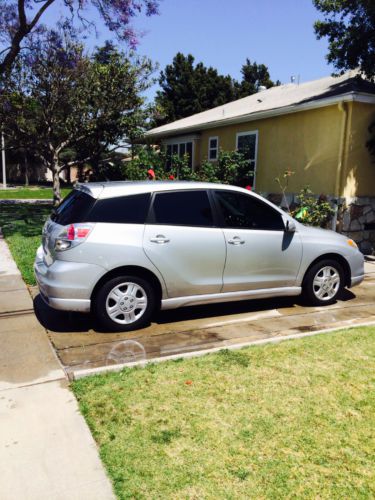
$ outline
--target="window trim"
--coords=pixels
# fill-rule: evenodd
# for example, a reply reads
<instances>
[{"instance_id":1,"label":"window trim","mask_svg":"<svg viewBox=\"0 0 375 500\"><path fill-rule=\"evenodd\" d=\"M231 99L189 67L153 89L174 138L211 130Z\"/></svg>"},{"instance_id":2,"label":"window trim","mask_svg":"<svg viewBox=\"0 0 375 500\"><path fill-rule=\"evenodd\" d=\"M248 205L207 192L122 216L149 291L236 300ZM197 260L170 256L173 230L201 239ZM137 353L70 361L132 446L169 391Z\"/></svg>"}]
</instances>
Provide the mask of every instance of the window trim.
<instances>
[{"instance_id":1,"label":"window trim","mask_svg":"<svg viewBox=\"0 0 375 500\"><path fill-rule=\"evenodd\" d=\"M192 149L191 168L193 172L195 170L195 166L194 162L195 158L196 142L198 138L199 140L199 136L195 134L195 135L184 136L172 138L165 139L163 142L163 145L166 149L168 146L172 146L177 144L178 150L178 156L180 153L180 144L185 144L185 145L190 142L192 143Z\"/></svg>"},{"instance_id":2,"label":"window trim","mask_svg":"<svg viewBox=\"0 0 375 500\"><path fill-rule=\"evenodd\" d=\"M250 131L240 132L236 133L236 151L238 151L238 145L239 137L249 135L255 135L256 138L255 143L255 148L254 167L254 171L253 184L252 188L255 189L256 187L257 167L258 149L258 145L259 131L257 130L254 130Z\"/></svg>"},{"instance_id":3,"label":"window trim","mask_svg":"<svg viewBox=\"0 0 375 500\"><path fill-rule=\"evenodd\" d=\"M150 202L148 215L146 220L146 224L162 226L179 227L204 228L219 228L218 219L218 214L216 206L216 202L212 199L212 190L208 189L194 189L181 189L160 191L156 191L152 193L151 201ZM161 223L156 221L155 213L154 208L155 199L158 194L173 193L183 193L185 192L205 192L207 196L211 210L212 214L212 225L195 225L181 224Z\"/></svg>"},{"instance_id":4,"label":"window trim","mask_svg":"<svg viewBox=\"0 0 375 500\"><path fill-rule=\"evenodd\" d=\"M219 148L219 137L217 136L210 136L208 139L208 161L216 161L218 160ZM215 149L213 148L211 148L210 144L211 140L215 140L217 141L215 151L216 151L216 155L215 158L210 158L210 152Z\"/></svg>"}]
</instances>

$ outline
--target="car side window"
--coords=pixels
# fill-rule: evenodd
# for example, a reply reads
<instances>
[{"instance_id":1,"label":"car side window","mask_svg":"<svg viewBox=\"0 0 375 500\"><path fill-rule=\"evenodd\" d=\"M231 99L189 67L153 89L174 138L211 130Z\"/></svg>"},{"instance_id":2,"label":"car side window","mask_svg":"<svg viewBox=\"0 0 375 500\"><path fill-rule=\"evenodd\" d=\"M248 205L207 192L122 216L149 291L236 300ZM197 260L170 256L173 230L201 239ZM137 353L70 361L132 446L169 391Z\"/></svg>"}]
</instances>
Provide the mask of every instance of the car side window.
<instances>
[{"instance_id":1,"label":"car side window","mask_svg":"<svg viewBox=\"0 0 375 500\"><path fill-rule=\"evenodd\" d=\"M207 192L203 190L189 191L167 192L160 192L155 194L153 205L153 223L159 224L209 227L213 227L213 216Z\"/></svg>"},{"instance_id":2,"label":"car side window","mask_svg":"<svg viewBox=\"0 0 375 500\"><path fill-rule=\"evenodd\" d=\"M144 194L141 194L109 198L105 199L99 199L95 204L90 212L86 217L86 222L100 222L111 223L134 224L144 224L146 219L149 207L150 196L149 192Z\"/></svg>"},{"instance_id":3,"label":"car side window","mask_svg":"<svg viewBox=\"0 0 375 500\"><path fill-rule=\"evenodd\" d=\"M277 230L284 230L284 225L281 214L268 205L250 195L242 194L237 192L225 191L215 191L215 196L220 209L225 227L246 229Z\"/></svg>"}]
</instances>

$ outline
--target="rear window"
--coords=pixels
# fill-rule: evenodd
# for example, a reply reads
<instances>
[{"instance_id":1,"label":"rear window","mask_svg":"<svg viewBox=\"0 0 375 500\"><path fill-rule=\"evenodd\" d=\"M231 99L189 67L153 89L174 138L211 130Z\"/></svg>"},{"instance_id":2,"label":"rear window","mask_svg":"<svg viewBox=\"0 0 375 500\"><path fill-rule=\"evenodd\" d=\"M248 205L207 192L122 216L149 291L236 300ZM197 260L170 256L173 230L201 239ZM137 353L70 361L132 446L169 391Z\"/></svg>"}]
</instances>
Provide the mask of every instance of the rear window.
<instances>
[{"instance_id":1,"label":"rear window","mask_svg":"<svg viewBox=\"0 0 375 500\"><path fill-rule=\"evenodd\" d=\"M102 222L111 223L134 224L144 224L147 216L149 206L150 194L146 193L147 194L142 194L111 198L99 200L97 201L90 212L87 216L86 222Z\"/></svg>"},{"instance_id":2,"label":"rear window","mask_svg":"<svg viewBox=\"0 0 375 500\"><path fill-rule=\"evenodd\" d=\"M55 222L62 225L67 225L86 221L86 216L95 203L95 199L89 195L79 190L73 190L61 203L53 212L50 218Z\"/></svg>"}]
</instances>

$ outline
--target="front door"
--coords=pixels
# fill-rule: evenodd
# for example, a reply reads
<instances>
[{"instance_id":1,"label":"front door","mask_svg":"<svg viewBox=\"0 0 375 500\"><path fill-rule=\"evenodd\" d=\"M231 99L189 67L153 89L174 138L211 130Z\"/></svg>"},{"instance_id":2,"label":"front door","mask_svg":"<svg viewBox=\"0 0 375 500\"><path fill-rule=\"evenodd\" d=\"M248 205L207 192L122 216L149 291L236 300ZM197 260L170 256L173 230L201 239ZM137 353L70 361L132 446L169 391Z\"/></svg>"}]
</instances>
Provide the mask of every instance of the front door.
<instances>
[{"instance_id":1,"label":"front door","mask_svg":"<svg viewBox=\"0 0 375 500\"><path fill-rule=\"evenodd\" d=\"M299 234L285 232L284 222L281 214L271 206L252 195L233 191L217 190L214 195L221 214L223 230L226 242L227 254L223 280L223 292L264 289L295 286L297 276L302 256L302 244Z\"/></svg>"}]
</instances>

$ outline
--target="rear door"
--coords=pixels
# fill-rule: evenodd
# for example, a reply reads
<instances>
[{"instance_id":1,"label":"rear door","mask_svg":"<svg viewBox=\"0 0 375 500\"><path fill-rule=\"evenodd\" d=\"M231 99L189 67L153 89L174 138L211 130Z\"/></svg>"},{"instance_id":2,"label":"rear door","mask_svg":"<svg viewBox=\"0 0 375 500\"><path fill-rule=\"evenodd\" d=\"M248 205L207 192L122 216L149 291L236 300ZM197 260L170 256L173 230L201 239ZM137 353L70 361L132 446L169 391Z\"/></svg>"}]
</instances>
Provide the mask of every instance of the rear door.
<instances>
[{"instance_id":1,"label":"rear door","mask_svg":"<svg viewBox=\"0 0 375 500\"><path fill-rule=\"evenodd\" d=\"M211 203L206 190L171 191L159 192L154 194L148 223L145 228L143 246L146 254L162 275L165 281L169 298L176 297L201 294L220 293L222 286L222 279L225 260L226 249L224 237L222 230L215 226Z\"/></svg>"},{"instance_id":2,"label":"rear door","mask_svg":"<svg viewBox=\"0 0 375 500\"><path fill-rule=\"evenodd\" d=\"M215 190L215 198L221 217L221 221L226 241L227 255L224 273L224 281L223 292L264 289L295 286L297 276L302 256L302 245L299 233L289 233L285 231L282 215L270 205L249 194L233 191Z\"/></svg>"}]
</instances>

